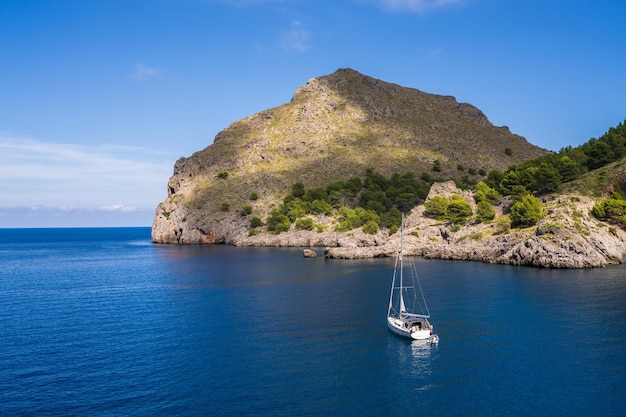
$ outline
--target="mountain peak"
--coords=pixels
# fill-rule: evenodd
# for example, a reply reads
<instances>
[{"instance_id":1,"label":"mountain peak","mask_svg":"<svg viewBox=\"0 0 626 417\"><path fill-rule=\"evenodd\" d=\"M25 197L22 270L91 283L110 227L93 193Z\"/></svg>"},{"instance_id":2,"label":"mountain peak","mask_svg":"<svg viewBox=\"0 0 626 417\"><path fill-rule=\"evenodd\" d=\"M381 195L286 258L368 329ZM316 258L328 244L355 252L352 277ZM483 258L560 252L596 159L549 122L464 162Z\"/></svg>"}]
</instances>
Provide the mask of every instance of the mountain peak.
<instances>
[{"instance_id":1,"label":"mountain peak","mask_svg":"<svg viewBox=\"0 0 626 417\"><path fill-rule=\"evenodd\" d=\"M330 183L363 176L367 169L373 168L384 175L412 173L419 177L423 173L433 174L433 164L437 161L437 176L444 178L458 178L471 175L475 181L493 169L504 170L509 166L547 153L506 129L493 126L479 109L469 104L457 102L454 97L431 94L379 80L362 74L352 69L340 69L331 74L311 79L296 90L290 103L257 113L233 123L217 135L213 144L189 157L180 159L168 184L168 200L159 207L155 221L160 230L170 230L157 241L181 240L189 228L217 233L215 224L227 218L235 224L241 223L240 219L232 219L221 211L220 204L226 200L235 209L250 203L248 197L252 192L262 196L255 204L255 210L263 216L289 193L292 183L301 182L308 188L323 187ZM173 210L179 214L170 216Z\"/></svg>"}]
</instances>

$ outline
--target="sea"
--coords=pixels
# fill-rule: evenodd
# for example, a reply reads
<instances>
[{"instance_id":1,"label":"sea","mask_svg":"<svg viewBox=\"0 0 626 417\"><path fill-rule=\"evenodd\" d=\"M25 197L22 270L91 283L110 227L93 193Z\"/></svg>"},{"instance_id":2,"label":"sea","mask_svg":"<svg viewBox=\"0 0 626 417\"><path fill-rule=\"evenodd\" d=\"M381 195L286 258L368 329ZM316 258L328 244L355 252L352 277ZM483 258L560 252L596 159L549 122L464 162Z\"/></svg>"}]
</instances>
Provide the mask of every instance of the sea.
<instances>
[{"instance_id":1,"label":"sea","mask_svg":"<svg viewBox=\"0 0 626 417\"><path fill-rule=\"evenodd\" d=\"M317 258L304 258L301 248L239 248L225 245L187 246L152 244L149 228L75 228L67 229L0 229L0 416L570 416L626 416L626 266L581 270L558 270L415 258L435 331L441 339L438 346L399 338L385 326L394 259L326 260L320 247Z\"/></svg>"}]
</instances>

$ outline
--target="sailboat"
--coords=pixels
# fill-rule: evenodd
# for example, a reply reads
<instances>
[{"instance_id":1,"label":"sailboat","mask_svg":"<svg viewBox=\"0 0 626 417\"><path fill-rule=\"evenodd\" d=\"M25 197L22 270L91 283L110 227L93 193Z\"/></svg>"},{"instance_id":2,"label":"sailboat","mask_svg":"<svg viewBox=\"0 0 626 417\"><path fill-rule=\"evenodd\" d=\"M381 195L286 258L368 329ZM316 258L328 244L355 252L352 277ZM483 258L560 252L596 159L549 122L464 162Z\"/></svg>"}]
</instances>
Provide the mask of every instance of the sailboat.
<instances>
[{"instance_id":1,"label":"sailboat","mask_svg":"<svg viewBox=\"0 0 626 417\"><path fill-rule=\"evenodd\" d=\"M400 242L394 269L387 316L388 327L395 334L415 340L424 340L433 344L438 343L439 339L437 335L433 334L433 325L429 322L430 314L421 286L415 263L409 261L405 271L403 256L404 214L400 231ZM405 276L406 271L409 276Z\"/></svg>"}]
</instances>

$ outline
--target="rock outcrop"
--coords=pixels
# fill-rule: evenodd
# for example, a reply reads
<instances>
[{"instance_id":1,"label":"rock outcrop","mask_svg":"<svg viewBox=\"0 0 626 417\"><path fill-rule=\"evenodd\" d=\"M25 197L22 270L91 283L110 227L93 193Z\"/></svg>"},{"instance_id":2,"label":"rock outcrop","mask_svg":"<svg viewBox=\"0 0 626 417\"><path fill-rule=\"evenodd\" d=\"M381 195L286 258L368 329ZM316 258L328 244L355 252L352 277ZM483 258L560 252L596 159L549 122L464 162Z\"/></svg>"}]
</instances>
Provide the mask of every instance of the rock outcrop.
<instances>
[{"instance_id":1,"label":"rock outcrop","mask_svg":"<svg viewBox=\"0 0 626 417\"><path fill-rule=\"evenodd\" d=\"M471 224L457 229L423 216L424 206L417 207L408 217L404 247L408 255L419 255L430 258L478 261L482 262L554 268L583 268L600 267L626 262L626 232L592 218L589 213L594 204L592 198L575 195L559 195L546 202L548 213L536 226L509 233L498 229L497 224ZM326 257L350 259L388 256L397 250L399 236L394 235L381 244L355 248L340 245L326 250ZM438 192L462 194L460 190L454 191L454 185L449 183L441 187L433 187L432 196Z\"/></svg>"}]
</instances>

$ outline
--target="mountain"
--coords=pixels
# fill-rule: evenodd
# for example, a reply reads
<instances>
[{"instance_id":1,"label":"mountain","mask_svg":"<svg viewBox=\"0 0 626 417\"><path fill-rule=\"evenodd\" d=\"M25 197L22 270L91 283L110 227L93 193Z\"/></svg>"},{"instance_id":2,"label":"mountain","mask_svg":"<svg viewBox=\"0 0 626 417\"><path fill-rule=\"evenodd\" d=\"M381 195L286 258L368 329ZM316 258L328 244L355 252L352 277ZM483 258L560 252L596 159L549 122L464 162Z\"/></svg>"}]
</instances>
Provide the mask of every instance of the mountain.
<instances>
[{"instance_id":1,"label":"mountain","mask_svg":"<svg viewBox=\"0 0 626 417\"><path fill-rule=\"evenodd\" d=\"M419 177L423 172L443 178L460 178L471 174L477 181L493 168L502 171L511 165L544 155L547 151L531 144L522 137L511 133L508 128L494 126L480 110L470 104L457 102L454 97L435 95L372 78L351 69L341 69L332 74L312 79L297 89L289 103L261 112L235 122L216 136L213 144L187 158L179 158L167 186L168 196L157 208L152 231L153 241L161 243L235 243L248 234L249 220L239 214L243 206L252 206L252 214L265 218L272 208L277 208L296 182L302 182L306 188L323 187L332 182L345 181L353 177L363 177L367 169L371 168L386 176L410 172ZM250 199L254 193L259 199Z\"/></svg>"}]
</instances>

